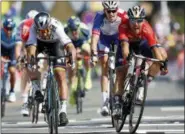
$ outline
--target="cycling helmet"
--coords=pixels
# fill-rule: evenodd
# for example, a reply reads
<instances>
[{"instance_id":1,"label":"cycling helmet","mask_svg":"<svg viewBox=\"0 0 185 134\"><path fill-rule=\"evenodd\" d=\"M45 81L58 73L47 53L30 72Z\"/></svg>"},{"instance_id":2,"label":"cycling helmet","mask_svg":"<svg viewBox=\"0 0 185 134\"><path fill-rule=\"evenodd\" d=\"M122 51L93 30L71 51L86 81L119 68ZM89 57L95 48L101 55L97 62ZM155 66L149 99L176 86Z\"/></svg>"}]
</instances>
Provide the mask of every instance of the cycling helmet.
<instances>
[{"instance_id":1,"label":"cycling helmet","mask_svg":"<svg viewBox=\"0 0 185 134\"><path fill-rule=\"evenodd\" d=\"M33 20L34 18L39 12L35 10L30 10L26 15L26 19L32 18Z\"/></svg>"},{"instance_id":2,"label":"cycling helmet","mask_svg":"<svg viewBox=\"0 0 185 134\"><path fill-rule=\"evenodd\" d=\"M141 6L136 5L136 6L131 7L133 8L129 8L127 13L130 20L131 19L144 19L146 15L145 16L145 12L144 8L141 7Z\"/></svg>"},{"instance_id":3,"label":"cycling helmet","mask_svg":"<svg viewBox=\"0 0 185 134\"><path fill-rule=\"evenodd\" d=\"M67 26L72 30L77 30L81 22L79 18L75 16L71 16L68 20L67 22Z\"/></svg>"},{"instance_id":4,"label":"cycling helmet","mask_svg":"<svg viewBox=\"0 0 185 134\"><path fill-rule=\"evenodd\" d=\"M110 10L114 10L118 8L119 4L119 0L103 0L102 3L103 7Z\"/></svg>"},{"instance_id":5,"label":"cycling helmet","mask_svg":"<svg viewBox=\"0 0 185 134\"><path fill-rule=\"evenodd\" d=\"M41 12L37 14L34 19L34 24L36 29L39 30L43 30L48 29L48 28L50 24L51 18L49 14L45 12Z\"/></svg>"},{"instance_id":6,"label":"cycling helmet","mask_svg":"<svg viewBox=\"0 0 185 134\"><path fill-rule=\"evenodd\" d=\"M13 30L14 29L16 25L13 19L11 18L6 18L3 23L3 27L8 30Z\"/></svg>"}]
</instances>

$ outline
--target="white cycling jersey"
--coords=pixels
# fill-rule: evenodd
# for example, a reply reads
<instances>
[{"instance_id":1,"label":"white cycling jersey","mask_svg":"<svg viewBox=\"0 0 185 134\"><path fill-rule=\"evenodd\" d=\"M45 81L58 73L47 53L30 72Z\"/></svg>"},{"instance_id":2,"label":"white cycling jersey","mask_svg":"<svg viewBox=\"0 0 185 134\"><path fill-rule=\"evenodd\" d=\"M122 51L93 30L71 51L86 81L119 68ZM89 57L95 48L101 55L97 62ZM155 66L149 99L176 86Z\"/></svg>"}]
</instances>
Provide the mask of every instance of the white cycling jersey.
<instances>
[{"instance_id":1,"label":"white cycling jersey","mask_svg":"<svg viewBox=\"0 0 185 134\"><path fill-rule=\"evenodd\" d=\"M30 34L27 43L26 41L26 45L37 45L37 39L41 41L49 43L51 42L52 42L52 43L57 41L55 40L59 40L63 46L64 45L65 45L71 42L72 42L70 38L68 37L64 31L64 27L63 27L62 23L54 18L51 18L50 27L51 25L51 38L49 39L42 39L42 37L41 37L36 33L36 29L34 25L33 24L30 30Z\"/></svg>"}]
</instances>

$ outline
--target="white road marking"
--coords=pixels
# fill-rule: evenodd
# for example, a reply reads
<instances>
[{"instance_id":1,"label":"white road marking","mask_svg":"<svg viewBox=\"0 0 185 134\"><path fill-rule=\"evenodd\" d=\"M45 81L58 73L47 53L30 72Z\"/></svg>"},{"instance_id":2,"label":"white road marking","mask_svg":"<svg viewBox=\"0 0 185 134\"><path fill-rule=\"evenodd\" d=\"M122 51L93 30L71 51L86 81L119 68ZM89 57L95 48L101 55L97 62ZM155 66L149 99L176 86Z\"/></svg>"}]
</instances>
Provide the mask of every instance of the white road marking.
<instances>
[{"instance_id":1,"label":"white road marking","mask_svg":"<svg viewBox=\"0 0 185 134\"><path fill-rule=\"evenodd\" d=\"M142 122L148 121L149 119L149 121L162 120L168 120L166 121L171 120L184 120L184 116L182 115L177 115L175 116L155 116L157 117L153 116L143 116L142 118ZM70 118L69 123L76 123L74 122L79 123L92 122L107 121L107 122L111 121L110 115L109 117L99 118L94 118L86 120L81 120L71 119ZM28 122L22 121L24 122L17 122L14 124L7 122L2 122L2 126L5 125L13 125L17 124L22 125L28 125L32 124L31 121L26 121ZM44 121L38 121L37 125L38 124L46 124L46 122Z\"/></svg>"},{"instance_id":2,"label":"white road marking","mask_svg":"<svg viewBox=\"0 0 185 134\"><path fill-rule=\"evenodd\" d=\"M165 133L163 132L167 133L184 134L184 130L183 129L177 130L173 129L175 130L160 129L152 129L148 130L142 129L138 129L136 132L136 133L141 134L145 134L150 132L157 133ZM115 132L115 129L113 128L111 129L106 129L100 130L96 129L90 130L83 130L83 132L76 131L76 133L81 134L85 134L94 132L92 133L100 133L111 132ZM32 130L46 130L46 128L29 128L30 132ZM70 134L74 134L75 133L73 129L70 133L69 131L64 133L68 134L66 133ZM25 131L28 129L24 128L21 128L21 131ZM123 130L120 132L129 132L129 130ZM6 131L11 130L11 129L3 129L1 130ZM59 129L60 132L60 129L64 129L65 128L61 127ZM12 127L12 130L16 129L15 128L13 129ZM83 127L79 127L77 128L81 128Z\"/></svg>"},{"instance_id":3,"label":"white road marking","mask_svg":"<svg viewBox=\"0 0 185 134\"><path fill-rule=\"evenodd\" d=\"M180 111L184 111L184 107L180 106L182 107L174 106L176 107L163 107L159 108L162 110L160 111L169 112L174 112L172 111L176 112Z\"/></svg>"}]
</instances>

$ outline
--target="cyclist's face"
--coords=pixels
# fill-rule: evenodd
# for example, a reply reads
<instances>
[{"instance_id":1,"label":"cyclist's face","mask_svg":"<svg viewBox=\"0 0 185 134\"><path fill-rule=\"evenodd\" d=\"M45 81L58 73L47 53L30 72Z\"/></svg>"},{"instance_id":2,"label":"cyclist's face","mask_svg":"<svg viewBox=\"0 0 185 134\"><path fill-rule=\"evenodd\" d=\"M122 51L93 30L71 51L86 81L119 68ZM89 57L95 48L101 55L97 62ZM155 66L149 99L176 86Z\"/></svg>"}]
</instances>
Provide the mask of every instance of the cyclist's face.
<instances>
[{"instance_id":1,"label":"cyclist's face","mask_svg":"<svg viewBox=\"0 0 185 134\"><path fill-rule=\"evenodd\" d=\"M117 9L114 10L104 9L104 11L108 20L111 22L115 21L117 17Z\"/></svg>"},{"instance_id":2,"label":"cyclist's face","mask_svg":"<svg viewBox=\"0 0 185 134\"><path fill-rule=\"evenodd\" d=\"M14 29L8 29L4 28L4 30L8 37L11 37L13 30Z\"/></svg>"},{"instance_id":3,"label":"cyclist's face","mask_svg":"<svg viewBox=\"0 0 185 134\"><path fill-rule=\"evenodd\" d=\"M137 34L140 32L141 26L143 23L143 19L130 19L129 21L130 27L133 32Z\"/></svg>"},{"instance_id":4,"label":"cyclist's face","mask_svg":"<svg viewBox=\"0 0 185 134\"><path fill-rule=\"evenodd\" d=\"M50 40L51 35L51 31L49 27L48 29L40 30L38 30L38 34L40 38L48 40L49 38Z\"/></svg>"},{"instance_id":5,"label":"cyclist's face","mask_svg":"<svg viewBox=\"0 0 185 134\"><path fill-rule=\"evenodd\" d=\"M78 39L79 37L79 33L77 28L76 30L72 30L72 36L75 38L73 39Z\"/></svg>"}]
</instances>

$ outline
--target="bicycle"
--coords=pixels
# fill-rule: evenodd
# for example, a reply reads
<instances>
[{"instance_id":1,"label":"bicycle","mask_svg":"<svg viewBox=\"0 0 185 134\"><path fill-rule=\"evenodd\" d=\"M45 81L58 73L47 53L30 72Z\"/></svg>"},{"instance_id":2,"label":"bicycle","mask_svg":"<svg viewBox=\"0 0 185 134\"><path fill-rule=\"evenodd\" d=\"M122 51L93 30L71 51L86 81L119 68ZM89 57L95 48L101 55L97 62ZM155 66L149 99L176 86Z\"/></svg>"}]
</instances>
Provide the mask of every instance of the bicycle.
<instances>
[{"instance_id":1,"label":"bicycle","mask_svg":"<svg viewBox=\"0 0 185 134\"><path fill-rule=\"evenodd\" d=\"M38 120L39 111L39 107L40 103L34 99L35 91L39 89L40 89L40 85L39 82L41 81L37 80L31 80L31 85L32 85L28 93L28 102L29 116L32 115L32 123L33 123L37 124ZM27 64L26 56L23 55L19 57L18 60L17 66L19 67L19 70L23 70L21 69L28 67L28 62ZM33 63L34 58L33 60L33 56L31 60ZM28 115L24 115L22 116L26 116Z\"/></svg>"},{"instance_id":2,"label":"bicycle","mask_svg":"<svg viewBox=\"0 0 185 134\"><path fill-rule=\"evenodd\" d=\"M8 63L12 62L9 60L1 60L1 73L2 81L1 96L1 117L4 117L5 115L6 101L6 97L7 99L6 94L7 89L5 88L7 88L6 85L6 81L8 77L9 74L8 69Z\"/></svg>"},{"instance_id":3,"label":"bicycle","mask_svg":"<svg viewBox=\"0 0 185 134\"><path fill-rule=\"evenodd\" d=\"M109 82L109 98L110 108L110 112L112 125L114 128L114 120L112 115L113 111L113 100L114 102L113 98L114 94L113 96L113 91L115 83L116 74L115 69L115 61L116 57L117 45L113 44L115 43L113 41L111 45L110 43L110 51L108 53L108 59L109 75L108 74Z\"/></svg>"},{"instance_id":4,"label":"bicycle","mask_svg":"<svg viewBox=\"0 0 185 134\"><path fill-rule=\"evenodd\" d=\"M116 60L117 45L114 42L114 40L110 45L110 51L108 52L102 52L102 54L107 54L108 56L108 71L109 87L109 109L111 117L112 126L114 127L114 120L112 115L113 111L113 106L114 100L113 96L115 95L113 95L115 82L116 74L115 66Z\"/></svg>"},{"instance_id":5,"label":"bicycle","mask_svg":"<svg viewBox=\"0 0 185 134\"><path fill-rule=\"evenodd\" d=\"M40 102L38 102L38 101L34 99L35 93L36 90L40 89L40 84L37 83L41 81L37 80L33 80L31 81L32 87L33 88L30 88L28 95L28 105L29 113L32 113L32 123L33 123L37 124L39 115L39 108Z\"/></svg>"},{"instance_id":6,"label":"bicycle","mask_svg":"<svg viewBox=\"0 0 185 134\"><path fill-rule=\"evenodd\" d=\"M49 131L50 134L54 134L52 133L58 134L58 122L59 124L58 114L60 102L58 88L57 88L58 86L56 80L54 76L53 65L53 61L56 60L61 60L61 62L65 62L65 57L67 57L71 56L69 53L68 55L57 57L55 56L39 57L36 58L37 61L41 59L49 61L48 62L49 66L48 70L47 81L46 88L44 92L44 100L45 104L42 106L46 108L44 114L44 120L48 123Z\"/></svg>"},{"instance_id":7,"label":"bicycle","mask_svg":"<svg viewBox=\"0 0 185 134\"><path fill-rule=\"evenodd\" d=\"M77 62L77 89L75 93L75 97L76 105L77 114L82 113L83 105L83 97L85 96L84 85L84 72L83 68L81 68L82 61L80 60L78 61Z\"/></svg>"},{"instance_id":8,"label":"bicycle","mask_svg":"<svg viewBox=\"0 0 185 134\"><path fill-rule=\"evenodd\" d=\"M129 89L127 94L124 93L122 97L122 101L121 114L119 118L114 118L115 128L117 132L120 132L122 129L124 125L127 115L129 115L129 130L130 134L134 134L139 126L143 114L145 102L147 94L147 86L148 88L147 81L146 69L145 69L147 61L148 62L158 62L163 65L164 68L166 68L166 63L165 61L161 61L157 59L152 58L148 58L141 55L136 55L132 50L131 53L129 55L128 65L128 70L125 81L124 82L124 91L126 91L126 89ZM136 100L137 96L136 97L139 88L142 87L144 88L143 95L143 99L141 103L139 104L137 104ZM134 116L134 113L139 113L139 115L138 116ZM136 109L138 105L139 106L140 106L140 110ZM140 65L139 63L140 61L138 60L142 60L141 63ZM136 118L136 121L133 120Z\"/></svg>"}]
</instances>

